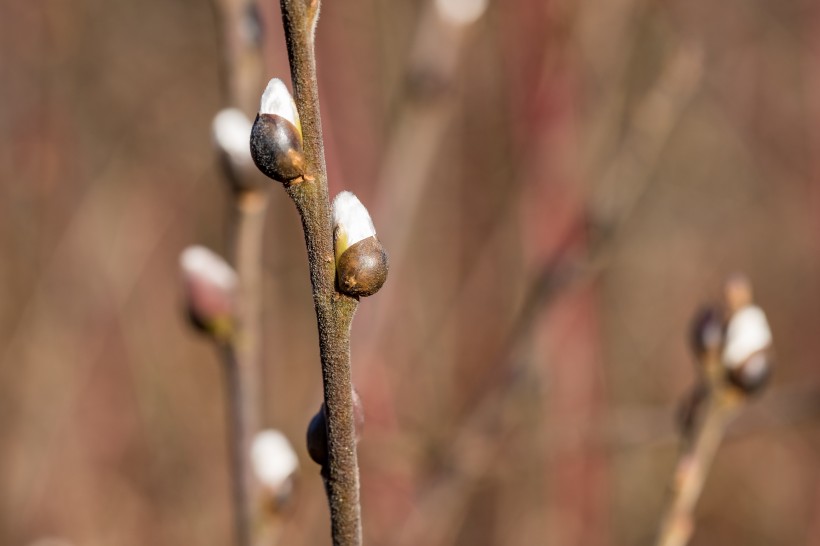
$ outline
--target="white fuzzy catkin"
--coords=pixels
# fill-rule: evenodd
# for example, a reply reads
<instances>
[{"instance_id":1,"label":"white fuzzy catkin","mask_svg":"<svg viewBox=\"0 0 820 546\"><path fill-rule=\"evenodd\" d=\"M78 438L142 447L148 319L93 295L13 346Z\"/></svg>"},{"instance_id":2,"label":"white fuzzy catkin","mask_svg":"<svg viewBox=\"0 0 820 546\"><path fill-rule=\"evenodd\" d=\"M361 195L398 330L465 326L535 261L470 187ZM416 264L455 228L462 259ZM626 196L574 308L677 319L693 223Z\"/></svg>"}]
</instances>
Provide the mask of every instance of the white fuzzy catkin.
<instances>
[{"instance_id":1,"label":"white fuzzy catkin","mask_svg":"<svg viewBox=\"0 0 820 546\"><path fill-rule=\"evenodd\" d=\"M335 198L332 206L335 237L335 248L337 258L352 245L369 237L375 236L376 232L369 212L354 194L348 191L342 191Z\"/></svg>"},{"instance_id":2,"label":"white fuzzy catkin","mask_svg":"<svg viewBox=\"0 0 820 546\"><path fill-rule=\"evenodd\" d=\"M251 449L251 459L253 468L257 478L262 484L273 490L279 489L291 476L298 468L298 458L289 441L279 430L269 429L258 433L254 438Z\"/></svg>"},{"instance_id":3,"label":"white fuzzy catkin","mask_svg":"<svg viewBox=\"0 0 820 546\"><path fill-rule=\"evenodd\" d=\"M478 20L484 13L488 5L488 0L435 0L435 5L442 19L453 25L460 26L466 26Z\"/></svg>"},{"instance_id":4,"label":"white fuzzy catkin","mask_svg":"<svg viewBox=\"0 0 820 546\"><path fill-rule=\"evenodd\" d=\"M728 324L723 354L723 363L730 368L736 368L740 366L753 354L769 347L772 341L772 334L764 312L757 305L746 305L733 314Z\"/></svg>"},{"instance_id":5,"label":"white fuzzy catkin","mask_svg":"<svg viewBox=\"0 0 820 546\"><path fill-rule=\"evenodd\" d=\"M277 115L289 121L301 131L301 128L298 111L291 95L287 87L283 81L277 78L273 78L269 82L261 97L259 113L264 114L270 114Z\"/></svg>"},{"instance_id":6,"label":"white fuzzy catkin","mask_svg":"<svg viewBox=\"0 0 820 546\"><path fill-rule=\"evenodd\" d=\"M217 113L212 122L212 132L215 143L220 150L229 157L232 163L237 166L252 165L252 160L249 143L252 126L251 120L240 110L236 108L226 108Z\"/></svg>"},{"instance_id":7,"label":"white fuzzy catkin","mask_svg":"<svg viewBox=\"0 0 820 546\"><path fill-rule=\"evenodd\" d=\"M181 253L179 261L182 272L186 276L203 279L216 286L229 291L234 291L238 284L238 277L233 269L222 257L205 247L197 245L188 247Z\"/></svg>"}]
</instances>

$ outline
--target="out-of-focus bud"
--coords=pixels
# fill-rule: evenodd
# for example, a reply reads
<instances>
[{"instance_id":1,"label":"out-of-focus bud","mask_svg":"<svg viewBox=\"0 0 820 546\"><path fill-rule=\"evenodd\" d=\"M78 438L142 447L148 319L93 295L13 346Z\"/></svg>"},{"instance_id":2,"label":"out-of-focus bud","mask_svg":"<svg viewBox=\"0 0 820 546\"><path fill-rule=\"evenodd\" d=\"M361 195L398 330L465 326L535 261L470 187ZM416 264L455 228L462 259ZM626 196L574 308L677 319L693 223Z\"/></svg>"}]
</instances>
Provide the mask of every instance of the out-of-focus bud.
<instances>
[{"instance_id":1,"label":"out-of-focus bud","mask_svg":"<svg viewBox=\"0 0 820 546\"><path fill-rule=\"evenodd\" d=\"M715 307L705 307L698 312L692 322L690 337L692 348L696 356L700 357L709 352L719 352L723 341L723 320L722 313Z\"/></svg>"},{"instance_id":2,"label":"out-of-focus bud","mask_svg":"<svg viewBox=\"0 0 820 546\"><path fill-rule=\"evenodd\" d=\"M243 170L253 164L248 141L252 130L252 123L244 113L237 108L226 108L217 113L212 122L212 135L216 146L219 151L228 161L233 170Z\"/></svg>"},{"instance_id":3,"label":"out-of-focus bud","mask_svg":"<svg viewBox=\"0 0 820 546\"><path fill-rule=\"evenodd\" d=\"M369 296L377 292L386 281L388 270L388 257L377 237L373 223L367 210L352 192L343 191L337 195L333 203L334 236L338 287L341 292L356 297Z\"/></svg>"},{"instance_id":4,"label":"out-of-focus bud","mask_svg":"<svg viewBox=\"0 0 820 546\"><path fill-rule=\"evenodd\" d=\"M278 504L284 503L292 491L293 477L299 466L298 458L289 441L279 430L269 429L257 433L252 443L251 450L251 460L253 470L258 481Z\"/></svg>"},{"instance_id":5,"label":"out-of-focus bud","mask_svg":"<svg viewBox=\"0 0 820 546\"><path fill-rule=\"evenodd\" d=\"M479 19L486 11L488 4L488 0L435 0L435 6L442 19L455 26L465 26L473 23Z\"/></svg>"},{"instance_id":6,"label":"out-of-focus bud","mask_svg":"<svg viewBox=\"0 0 820 546\"><path fill-rule=\"evenodd\" d=\"M250 133L250 148L252 159L261 172L273 179L288 185L306 176L306 165L303 149L302 131L297 108L286 86L281 80L274 78L268 84L261 98L260 109Z\"/></svg>"},{"instance_id":7,"label":"out-of-focus bud","mask_svg":"<svg viewBox=\"0 0 820 546\"><path fill-rule=\"evenodd\" d=\"M307 448L310 458L319 465L325 467L328 461L328 448L327 423L324 402L318 411L312 418L308 426L307 433ZM353 411L356 443L360 440L363 431L365 418L363 406L360 396L354 387L353 392Z\"/></svg>"},{"instance_id":8,"label":"out-of-focus bud","mask_svg":"<svg viewBox=\"0 0 820 546\"><path fill-rule=\"evenodd\" d=\"M758 352L754 353L739 366L735 368L731 368L727 370L727 378L729 382L740 389L747 394L754 394L759 392L767 385L770 378L772 365L771 358L771 352L768 350Z\"/></svg>"},{"instance_id":9,"label":"out-of-focus bud","mask_svg":"<svg viewBox=\"0 0 820 546\"><path fill-rule=\"evenodd\" d=\"M758 391L766 384L771 372L771 356L772 334L765 314L760 307L752 304L746 304L735 312L731 317L727 326L725 342L722 355L722 360L727 372L727 377L730 382L749 394Z\"/></svg>"},{"instance_id":10,"label":"out-of-focus bud","mask_svg":"<svg viewBox=\"0 0 820 546\"><path fill-rule=\"evenodd\" d=\"M238 279L233 269L218 255L203 246L190 246L181 253L179 261L184 285L185 299L189 316L194 327L222 341L228 339L232 333L236 306Z\"/></svg>"}]
</instances>

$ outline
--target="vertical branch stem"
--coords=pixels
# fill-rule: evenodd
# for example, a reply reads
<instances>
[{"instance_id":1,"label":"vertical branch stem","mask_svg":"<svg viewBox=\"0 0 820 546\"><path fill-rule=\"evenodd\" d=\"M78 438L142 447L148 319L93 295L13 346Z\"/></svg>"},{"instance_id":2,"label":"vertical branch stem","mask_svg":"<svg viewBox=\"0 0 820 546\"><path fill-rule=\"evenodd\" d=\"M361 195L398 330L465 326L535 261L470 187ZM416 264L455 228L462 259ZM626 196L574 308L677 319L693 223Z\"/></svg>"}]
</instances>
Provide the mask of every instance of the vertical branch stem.
<instances>
[{"instance_id":1,"label":"vertical branch stem","mask_svg":"<svg viewBox=\"0 0 820 546\"><path fill-rule=\"evenodd\" d=\"M261 345L261 260L265 213L267 206L267 194L247 190L237 194L235 202L236 206L232 238L232 258L239 280L238 322L236 331L226 353L225 363L232 434L231 441L234 499L237 524L237 538L240 545L254 545L257 512L262 503L262 491L250 464L250 450L254 435L260 429Z\"/></svg>"},{"instance_id":2,"label":"vertical branch stem","mask_svg":"<svg viewBox=\"0 0 820 546\"><path fill-rule=\"evenodd\" d=\"M361 544L361 531L359 497L359 478L356 452L349 348L350 328L358 300L336 292L332 226L323 146L314 50L314 33L319 6L318 0L281 0L282 14L293 83L294 97L300 115L309 176L305 180L291 185L287 191L295 203L302 219L305 236L318 328L327 424L328 448L328 462L323 471L330 510L333 546L356 546Z\"/></svg>"},{"instance_id":3,"label":"vertical branch stem","mask_svg":"<svg viewBox=\"0 0 820 546\"><path fill-rule=\"evenodd\" d=\"M250 464L250 449L254 436L260 429L261 348L261 284L263 235L268 196L265 189L249 190L234 189L230 247L231 260L239 280L238 313L235 331L223 351L230 434L229 445L231 463L234 512L237 544L243 546L262 544L263 536L259 518L263 501L261 488ZM255 111L262 74L262 57L253 0L214 0L222 51L222 80L228 104L249 113ZM226 181L231 185L231 173L225 172Z\"/></svg>"},{"instance_id":4,"label":"vertical branch stem","mask_svg":"<svg viewBox=\"0 0 820 546\"><path fill-rule=\"evenodd\" d=\"M222 347L222 351L228 426L229 432L229 455L232 478L231 483L236 541L239 546L247 546L251 544L251 533L253 517L249 495L253 485L249 482L248 461L245 455L245 449L250 435L249 424L244 416L243 400L241 394L241 381L235 348L234 344L229 343Z\"/></svg>"}]
</instances>

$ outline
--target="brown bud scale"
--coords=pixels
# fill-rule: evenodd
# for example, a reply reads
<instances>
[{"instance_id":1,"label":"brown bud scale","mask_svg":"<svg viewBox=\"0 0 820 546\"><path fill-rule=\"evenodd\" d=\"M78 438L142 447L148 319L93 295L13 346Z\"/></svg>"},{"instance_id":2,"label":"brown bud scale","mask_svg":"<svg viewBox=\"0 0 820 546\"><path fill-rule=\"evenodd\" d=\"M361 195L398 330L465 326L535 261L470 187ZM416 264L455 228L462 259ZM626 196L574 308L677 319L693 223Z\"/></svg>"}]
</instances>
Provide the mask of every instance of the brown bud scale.
<instances>
[{"instance_id":1,"label":"brown bud scale","mask_svg":"<svg viewBox=\"0 0 820 546\"><path fill-rule=\"evenodd\" d=\"M297 128L289 120L274 114L258 114L252 128L250 141L251 155L255 164L263 174L286 185L305 176L306 172L306 165L302 145L302 139Z\"/></svg>"},{"instance_id":2,"label":"brown bud scale","mask_svg":"<svg viewBox=\"0 0 820 546\"><path fill-rule=\"evenodd\" d=\"M387 255L383 247L376 237L371 236L350 246L339 258L337 262L337 283L340 291L351 296L360 297L370 296L380 289L386 280L389 268Z\"/></svg>"}]
</instances>

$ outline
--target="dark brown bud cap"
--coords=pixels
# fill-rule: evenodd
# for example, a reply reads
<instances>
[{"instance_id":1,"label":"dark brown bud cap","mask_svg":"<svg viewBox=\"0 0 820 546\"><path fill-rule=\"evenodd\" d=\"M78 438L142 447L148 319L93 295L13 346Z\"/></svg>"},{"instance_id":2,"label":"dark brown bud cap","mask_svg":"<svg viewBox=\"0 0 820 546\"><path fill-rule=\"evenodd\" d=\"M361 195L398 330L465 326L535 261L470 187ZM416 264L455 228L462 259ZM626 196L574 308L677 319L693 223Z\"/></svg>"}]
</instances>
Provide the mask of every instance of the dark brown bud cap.
<instances>
[{"instance_id":1,"label":"dark brown bud cap","mask_svg":"<svg viewBox=\"0 0 820 546\"><path fill-rule=\"evenodd\" d=\"M250 141L251 155L258 169L267 176L286 185L304 177L306 173L305 158L303 152L301 135L297 127L285 118L275 114L263 114L258 114L252 128Z\"/></svg>"},{"instance_id":2,"label":"dark brown bud cap","mask_svg":"<svg viewBox=\"0 0 820 546\"><path fill-rule=\"evenodd\" d=\"M720 310L716 307L704 307L697 313L692 322L690 333L690 341L694 354L699 357L710 351L718 352L723 344L724 332L723 316Z\"/></svg>"},{"instance_id":3,"label":"dark brown bud cap","mask_svg":"<svg viewBox=\"0 0 820 546\"><path fill-rule=\"evenodd\" d=\"M386 280L389 268L388 257L382 245L374 235L352 245L345 250L337 261L337 281L339 290L343 293L357 297L363 297L373 295L382 287Z\"/></svg>"},{"instance_id":4,"label":"dark brown bud cap","mask_svg":"<svg viewBox=\"0 0 820 546\"><path fill-rule=\"evenodd\" d=\"M327 424L325 409L325 404L323 403L318 411L312 418L308 426L307 433L307 448L310 458L319 465L325 467L328 461L328 447ZM353 392L353 413L355 432L355 439L357 443L360 439L364 426L364 413L362 401L358 393L354 387Z\"/></svg>"}]
</instances>

